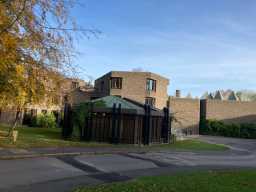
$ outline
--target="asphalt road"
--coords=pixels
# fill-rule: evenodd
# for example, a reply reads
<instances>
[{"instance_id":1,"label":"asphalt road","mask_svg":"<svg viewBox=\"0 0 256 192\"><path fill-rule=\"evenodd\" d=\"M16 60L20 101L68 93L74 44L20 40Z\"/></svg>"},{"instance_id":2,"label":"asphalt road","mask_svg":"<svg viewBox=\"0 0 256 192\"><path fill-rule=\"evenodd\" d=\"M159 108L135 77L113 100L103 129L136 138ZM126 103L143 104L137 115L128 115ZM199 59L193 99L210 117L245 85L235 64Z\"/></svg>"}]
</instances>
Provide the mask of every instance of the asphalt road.
<instances>
[{"instance_id":1,"label":"asphalt road","mask_svg":"<svg viewBox=\"0 0 256 192\"><path fill-rule=\"evenodd\" d=\"M178 152L165 150L156 152L120 154L96 155L67 156L47 158L46 157L29 159L9 160L0 160L0 192L13 191L17 192L22 191L26 192L33 191L52 191L56 192L71 191L75 188L82 185L92 185L116 181L122 181L146 175L156 175L164 173L172 174L178 171L188 171L206 169L251 168L256 168L256 140L232 139L233 138L213 137L201 136L197 139L214 143L225 144L231 147L231 151L219 152Z\"/></svg>"}]
</instances>

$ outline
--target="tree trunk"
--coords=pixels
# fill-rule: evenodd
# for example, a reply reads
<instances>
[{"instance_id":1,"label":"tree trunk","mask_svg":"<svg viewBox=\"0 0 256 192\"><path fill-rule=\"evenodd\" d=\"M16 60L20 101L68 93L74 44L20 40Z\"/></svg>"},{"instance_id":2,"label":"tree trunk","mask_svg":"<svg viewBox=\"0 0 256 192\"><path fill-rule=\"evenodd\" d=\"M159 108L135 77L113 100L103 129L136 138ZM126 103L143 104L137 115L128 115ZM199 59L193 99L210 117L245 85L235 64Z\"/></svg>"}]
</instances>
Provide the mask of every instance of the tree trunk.
<instances>
[{"instance_id":1,"label":"tree trunk","mask_svg":"<svg viewBox=\"0 0 256 192\"><path fill-rule=\"evenodd\" d=\"M10 127L8 132L8 136L9 138L12 134L12 133L15 129L17 125L19 120L20 120L21 109L19 106L17 109L15 120L12 127Z\"/></svg>"}]
</instances>

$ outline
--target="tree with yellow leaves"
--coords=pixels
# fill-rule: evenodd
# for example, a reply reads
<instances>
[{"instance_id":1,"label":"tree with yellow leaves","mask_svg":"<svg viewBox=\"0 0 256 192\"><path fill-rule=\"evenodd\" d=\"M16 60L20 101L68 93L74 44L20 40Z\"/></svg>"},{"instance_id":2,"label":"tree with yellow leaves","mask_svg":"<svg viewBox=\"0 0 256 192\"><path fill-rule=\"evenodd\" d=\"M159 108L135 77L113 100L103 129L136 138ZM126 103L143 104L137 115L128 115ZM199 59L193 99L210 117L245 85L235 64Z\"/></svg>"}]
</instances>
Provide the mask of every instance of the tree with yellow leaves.
<instances>
[{"instance_id":1,"label":"tree with yellow leaves","mask_svg":"<svg viewBox=\"0 0 256 192\"><path fill-rule=\"evenodd\" d=\"M13 106L17 107L18 111L16 120L18 119L20 110L27 104L31 104L38 103L47 96L58 94L58 90L62 75L73 69L71 62L71 57L73 54L73 32L77 31L81 32L85 35L89 33L95 34L99 32L95 30L87 30L76 27L75 22L70 19L69 12L75 2L74 0L0 0L0 107Z\"/></svg>"}]
</instances>

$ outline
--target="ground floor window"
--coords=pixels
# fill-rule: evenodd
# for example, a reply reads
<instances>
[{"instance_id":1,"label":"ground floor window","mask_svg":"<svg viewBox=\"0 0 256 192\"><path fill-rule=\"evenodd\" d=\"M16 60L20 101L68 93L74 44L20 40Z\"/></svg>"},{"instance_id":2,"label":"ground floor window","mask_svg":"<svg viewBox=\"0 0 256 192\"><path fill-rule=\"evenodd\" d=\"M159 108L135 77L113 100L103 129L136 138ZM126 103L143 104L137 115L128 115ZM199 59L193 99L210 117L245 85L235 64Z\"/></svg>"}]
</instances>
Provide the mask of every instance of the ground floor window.
<instances>
[{"instance_id":1,"label":"ground floor window","mask_svg":"<svg viewBox=\"0 0 256 192\"><path fill-rule=\"evenodd\" d=\"M145 104L147 104L154 107L155 105L156 99L152 97L146 97L145 100Z\"/></svg>"}]
</instances>

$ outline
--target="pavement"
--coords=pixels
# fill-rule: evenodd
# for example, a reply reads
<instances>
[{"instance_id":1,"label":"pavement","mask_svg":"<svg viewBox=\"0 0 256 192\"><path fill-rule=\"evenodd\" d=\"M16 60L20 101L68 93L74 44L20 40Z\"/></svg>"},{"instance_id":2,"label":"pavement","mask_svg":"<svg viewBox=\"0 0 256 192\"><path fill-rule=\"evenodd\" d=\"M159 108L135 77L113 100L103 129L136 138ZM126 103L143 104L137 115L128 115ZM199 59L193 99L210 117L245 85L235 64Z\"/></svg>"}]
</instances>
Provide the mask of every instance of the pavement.
<instances>
[{"instance_id":1,"label":"pavement","mask_svg":"<svg viewBox=\"0 0 256 192\"><path fill-rule=\"evenodd\" d=\"M140 147L142 148L136 147L137 148L129 147L125 148L125 147L76 147L47 147L45 148L35 148L23 149L7 148L9 149L4 148L0 148L0 160L22 159L26 158L45 157L54 157L66 155L81 155L88 154L92 155L101 154L113 154L134 152L138 153L145 152L149 150L148 148Z\"/></svg>"},{"instance_id":2,"label":"pavement","mask_svg":"<svg viewBox=\"0 0 256 192\"><path fill-rule=\"evenodd\" d=\"M97 149L77 148L52 148L23 150L11 149L13 150L0 149L0 156L3 158L0 161L0 191L19 192L41 191L70 192L76 187L94 185L111 182L126 181L142 176L147 176L163 174L174 174L178 172L203 170L246 169L256 168L256 140L252 140L206 136L200 136L195 139L213 143L229 145L230 150L222 152L206 151L203 152L163 150L157 151L145 151L145 150L102 148ZM8 160L2 157L16 157L11 160ZM27 158L21 158L23 156Z\"/></svg>"}]
</instances>

